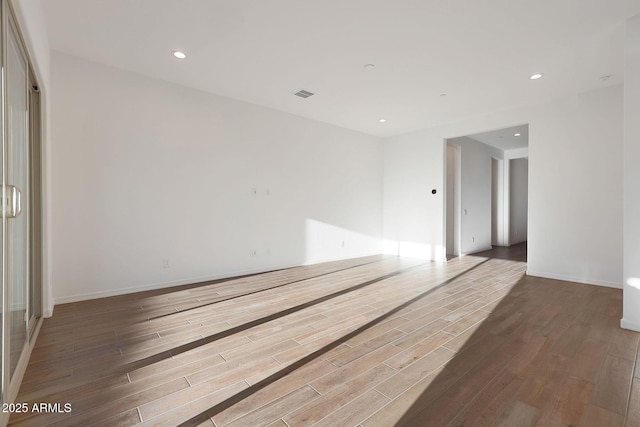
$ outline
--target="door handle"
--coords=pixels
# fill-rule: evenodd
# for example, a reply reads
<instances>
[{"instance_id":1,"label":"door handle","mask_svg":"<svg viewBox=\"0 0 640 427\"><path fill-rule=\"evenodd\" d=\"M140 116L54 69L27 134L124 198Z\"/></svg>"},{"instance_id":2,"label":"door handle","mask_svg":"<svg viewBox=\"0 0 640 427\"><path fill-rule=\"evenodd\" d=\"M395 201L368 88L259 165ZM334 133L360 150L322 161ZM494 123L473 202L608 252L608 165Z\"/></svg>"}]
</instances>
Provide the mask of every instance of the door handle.
<instances>
[{"instance_id":1,"label":"door handle","mask_svg":"<svg viewBox=\"0 0 640 427\"><path fill-rule=\"evenodd\" d=\"M6 185L6 192L5 199L3 205L4 215L8 218L16 218L20 215L22 210L21 201L21 193L19 189L15 186L10 185Z\"/></svg>"}]
</instances>

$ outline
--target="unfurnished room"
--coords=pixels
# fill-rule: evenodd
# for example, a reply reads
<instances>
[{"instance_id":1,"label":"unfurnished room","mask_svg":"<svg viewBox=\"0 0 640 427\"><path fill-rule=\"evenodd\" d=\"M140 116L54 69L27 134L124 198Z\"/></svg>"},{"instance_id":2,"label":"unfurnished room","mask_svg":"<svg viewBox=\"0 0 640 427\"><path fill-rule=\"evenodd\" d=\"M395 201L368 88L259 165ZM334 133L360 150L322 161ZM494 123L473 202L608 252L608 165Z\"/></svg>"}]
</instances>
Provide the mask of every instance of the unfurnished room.
<instances>
[{"instance_id":1,"label":"unfurnished room","mask_svg":"<svg viewBox=\"0 0 640 427\"><path fill-rule=\"evenodd\" d=\"M638 427L640 419L640 0L484 0L324 0L0 0L2 160L2 276L0 425L30 426L465 427Z\"/></svg>"}]
</instances>

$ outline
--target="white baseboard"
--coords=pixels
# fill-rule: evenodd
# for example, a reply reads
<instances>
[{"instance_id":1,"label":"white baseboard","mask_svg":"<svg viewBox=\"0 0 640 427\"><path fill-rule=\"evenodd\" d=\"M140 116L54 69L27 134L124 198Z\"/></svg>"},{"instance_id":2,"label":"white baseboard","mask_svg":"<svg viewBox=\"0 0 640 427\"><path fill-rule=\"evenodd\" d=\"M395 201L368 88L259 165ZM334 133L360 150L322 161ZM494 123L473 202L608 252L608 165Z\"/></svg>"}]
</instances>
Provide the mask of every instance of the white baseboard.
<instances>
[{"instance_id":1,"label":"white baseboard","mask_svg":"<svg viewBox=\"0 0 640 427\"><path fill-rule=\"evenodd\" d=\"M527 269L527 275L532 276L550 279L572 282L590 285L600 286L618 289L622 289L623 287L621 283L610 282L606 281L602 281L587 279L577 277L554 274L545 273L534 271Z\"/></svg>"},{"instance_id":2,"label":"white baseboard","mask_svg":"<svg viewBox=\"0 0 640 427\"><path fill-rule=\"evenodd\" d=\"M106 291L93 292L59 297L55 298L55 304L62 304L121 295L152 290L162 289L167 288L230 278L253 274L258 274L267 272L277 270L327 262L371 256L380 254L379 252L338 258L328 258L307 260L301 264L294 264L274 265L262 268L222 272L214 275L187 278L170 281L147 284L130 287L114 289Z\"/></svg>"},{"instance_id":3,"label":"white baseboard","mask_svg":"<svg viewBox=\"0 0 640 427\"><path fill-rule=\"evenodd\" d=\"M620 324L621 328L630 330L638 332L640 332L640 323L636 322L631 322L624 319L621 319L621 320Z\"/></svg>"}]
</instances>

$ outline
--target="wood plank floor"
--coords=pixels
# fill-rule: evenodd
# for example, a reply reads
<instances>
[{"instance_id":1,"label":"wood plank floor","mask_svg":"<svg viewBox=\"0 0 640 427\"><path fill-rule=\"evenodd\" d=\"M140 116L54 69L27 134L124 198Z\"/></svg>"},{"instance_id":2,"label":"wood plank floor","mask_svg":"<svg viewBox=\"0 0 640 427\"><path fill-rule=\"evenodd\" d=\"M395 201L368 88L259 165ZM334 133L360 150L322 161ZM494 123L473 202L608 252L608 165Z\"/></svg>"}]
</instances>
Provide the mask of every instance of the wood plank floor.
<instances>
[{"instance_id":1,"label":"wood plank floor","mask_svg":"<svg viewBox=\"0 0 640 427\"><path fill-rule=\"evenodd\" d=\"M301 267L217 282L55 306L54 316L44 321L17 402L71 404L71 412L12 414L10 426L58 425L63 426L310 426L576 426L640 426L640 371L637 367L639 334L619 329L623 293L619 290L525 276L524 246L454 259L445 264L395 257L376 256Z\"/></svg>"}]
</instances>

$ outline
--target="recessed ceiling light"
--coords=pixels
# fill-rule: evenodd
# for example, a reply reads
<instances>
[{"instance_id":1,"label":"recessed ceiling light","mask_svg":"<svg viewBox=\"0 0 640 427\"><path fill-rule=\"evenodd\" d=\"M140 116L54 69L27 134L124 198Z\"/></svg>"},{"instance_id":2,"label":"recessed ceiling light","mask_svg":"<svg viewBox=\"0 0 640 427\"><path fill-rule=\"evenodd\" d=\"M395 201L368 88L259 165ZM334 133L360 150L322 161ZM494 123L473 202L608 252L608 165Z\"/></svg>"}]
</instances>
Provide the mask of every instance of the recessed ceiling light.
<instances>
[{"instance_id":1,"label":"recessed ceiling light","mask_svg":"<svg viewBox=\"0 0 640 427\"><path fill-rule=\"evenodd\" d=\"M178 58L179 59L186 59L187 55L183 52L179 51L173 51L172 53L174 57Z\"/></svg>"},{"instance_id":2,"label":"recessed ceiling light","mask_svg":"<svg viewBox=\"0 0 640 427\"><path fill-rule=\"evenodd\" d=\"M446 93L442 93L441 92L440 97L445 97L448 95Z\"/></svg>"},{"instance_id":3,"label":"recessed ceiling light","mask_svg":"<svg viewBox=\"0 0 640 427\"><path fill-rule=\"evenodd\" d=\"M515 133L514 136L517 137L521 136L521 134L519 133Z\"/></svg>"},{"instance_id":4,"label":"recessed ceiling light","mask_svg":"<svg viewBox=\"0 0 640 427\"><path fill-rule=\"evenodd\" d=\"M381 123L385 123L386 121L386 119L382 118L383 119L379 119L380 124Z\"/></svg>"},{"instance_id":5,"label":"recessed ceiling light","mask_svg":"<svg viewBox=\"0 0 640 427\"><path fill-rule=\"evenodd\" d=\"M366 70L370 71L375 69L375 64L366 64L362 67Z\"/></svg>"},{"instance_id":6,"label":"recessed ceiling light","mask_svg":"<svg viewBox=\"0 0 640 427\"><path fill-rule=\"evenodd\" d=\"M543 77L543 74L541 73L537 73L535 74L534 74L529 77L531 80L535 80L539 79Z\"/></svg>"}]
</instances>

